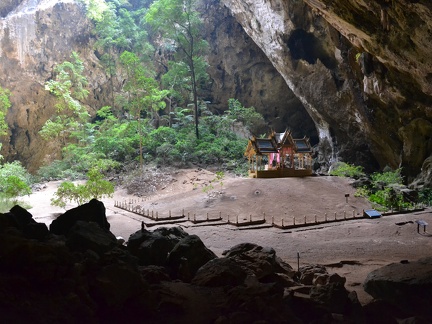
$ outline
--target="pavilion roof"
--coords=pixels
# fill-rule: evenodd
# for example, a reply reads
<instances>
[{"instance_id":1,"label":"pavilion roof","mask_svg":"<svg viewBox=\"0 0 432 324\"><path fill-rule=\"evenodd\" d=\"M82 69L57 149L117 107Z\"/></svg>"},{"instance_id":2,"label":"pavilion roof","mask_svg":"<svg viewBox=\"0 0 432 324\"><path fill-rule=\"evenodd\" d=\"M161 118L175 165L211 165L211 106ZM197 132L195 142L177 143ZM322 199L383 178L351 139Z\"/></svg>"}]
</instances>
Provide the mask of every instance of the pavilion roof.
<instances>
[{"instance_id":1,"label":"pavilion roof","mask_svg":"<svg viewBox=\"0 0 432 324\"><path fill-rule=\"evenodd\" d=\"M312 153L312 148L307 137L305 137L301 139L293 139L294 143L296 147L296 151L299 153Z\"/></svg>"},{"instance_id":2,"label":"pavilion roof","mask_svg":"<svg viewBox=\"0 0 432 324\"><path fill-rule=\"evenodd\" d=\"M251 140L257 154L277 153L278 151L275 141L272 139L259 139L255 138Z\"/></svg>"}]
</instances>

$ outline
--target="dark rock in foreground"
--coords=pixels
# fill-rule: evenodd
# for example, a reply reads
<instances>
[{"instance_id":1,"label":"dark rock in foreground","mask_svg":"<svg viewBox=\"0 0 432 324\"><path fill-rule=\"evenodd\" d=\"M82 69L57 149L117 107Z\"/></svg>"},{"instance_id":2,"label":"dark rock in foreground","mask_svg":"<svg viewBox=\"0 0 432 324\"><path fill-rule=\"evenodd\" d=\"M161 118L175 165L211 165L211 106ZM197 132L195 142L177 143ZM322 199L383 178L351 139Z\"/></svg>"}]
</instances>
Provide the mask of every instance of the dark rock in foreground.
<instances>
[{"instance_id":1,"label":"dark rock in foreground","mask_svg":"<svg viewBox=\"0 0 432 324\"><path fill-rule=\"evenodd\" d=\"M274 249L250 243L240 244L225 252L223 257L219 258L205 246L198 236L188 234L181 227L159 228L152 232L142 228L130 236L127 246L119 243L110 231L102 202L93 201L83 208L77 208L52 226L53 233L43 230L26 211L16 208L8 214L0 214L0 306L1 322L28 323L266 323L392 323L405 318L419 322L432 319L427 314L401 308L392 302L375 302L362 307L354 294L344 288L345 278L329 273L325 267L318 265L304 266L297 271L277 257ZM402 272L401 268L390 266L381 272L372 273L366 284L370 292L379 298L402 297L426 306L430 303L430 280L431 259L419 260L417 268L412 264L405 265L413 268L404 268L405 274L397 284L389 280L390 274ZM408 284L406 274L424 274ZM395 290L406 285L401 294Z\"/></svg>"},{"instance_id":2,"label":"dark rock in foreground","mask_svg":"<svg viewBox=\"0 0 432 324\"><path fill-rule=\"evenodd\" d=\"M110 230L110 225L106 217L104 204L96 199L92 199L90 202L69 210L55 219L50 226L50 232L54 234L60 235L64 235L68 234L69 230L74 226L77 221L93 222L97 224L103 229Z\"/></svg>"},{"instance_id":3,"label":"dark rock in foreground","mask_svg":"<svg viewBox=\"0 0 432 324\"><path fill-rule=\"evenodd\" d=\"M393 263L373 271L368 275L365 281L364 286L365 291L375 298L383 300L397 305L402 309L408 312L414 312L432 318L432 310L430 306L432 303L432 257L421 259L415 262Z\"/></svg>"}]
</instances>

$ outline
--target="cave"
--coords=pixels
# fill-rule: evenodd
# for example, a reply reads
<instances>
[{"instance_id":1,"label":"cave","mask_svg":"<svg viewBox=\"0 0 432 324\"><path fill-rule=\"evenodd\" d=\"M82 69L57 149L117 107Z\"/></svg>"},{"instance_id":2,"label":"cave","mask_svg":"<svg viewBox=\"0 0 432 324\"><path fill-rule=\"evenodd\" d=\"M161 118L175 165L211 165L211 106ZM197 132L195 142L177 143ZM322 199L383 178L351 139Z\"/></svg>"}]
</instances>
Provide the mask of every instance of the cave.
<instances>
[{"instance_id":1,"label":"cave","mask_svg":"<svg viewBox=\"0 0 432 324\"><path fill-rule=\"evenodd\" d=\"M306 61L310 64L315 64L318 58L328 69L334 69L337 64L334 58L331 57L325 50L322 45L322 42L313 35L314 34L309 33L302 29L297 29L292 32L286 43L291 53L292 59L297 60L302 59Z\"/></svg>"}]
</instances>

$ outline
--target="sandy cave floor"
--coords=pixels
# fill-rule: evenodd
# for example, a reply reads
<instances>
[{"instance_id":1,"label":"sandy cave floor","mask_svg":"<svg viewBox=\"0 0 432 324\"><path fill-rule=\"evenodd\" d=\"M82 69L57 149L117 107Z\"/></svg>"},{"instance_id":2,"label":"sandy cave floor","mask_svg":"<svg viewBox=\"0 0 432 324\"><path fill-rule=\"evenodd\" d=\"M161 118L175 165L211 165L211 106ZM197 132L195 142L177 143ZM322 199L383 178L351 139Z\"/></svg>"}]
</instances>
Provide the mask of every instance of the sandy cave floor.
<instances>
[{"instance_id":1,"label":"sandy cave floor","mask_svg":"<svg viewBox=\"0 0 432 324\"><path fill-rule=\"evenodd\" d=\"M296 224L303 223L305 218L310 222L324 220L326 214L329 219L346 217L350 218L354 213L358 218L344 221L285 230L272 227L257 229L244 229L228 224L217 225L213 222L197 225L187 221L178 223L187 233L198 235L207 247L221 257L223 251L241 243L248 242L274 248L277 255L290 264L293 268L297 268L297 252L300 256L300 266L308 264L326 264L329 272L335 272L347 278L346 288L357 292L360 301L364 304L371 300L371 296L363 291L362 285L368 273L386 264L403 260L413 260L432 255L432 234L418 232L415 220L422 219L432 225L432 210L428 209L407 214L400 214L374 219L359 218L363 210L372 208L365 199L353 197L355 190L349 185L350 179L334 177L322 177L267 179L254 179L225 177L221 182L209 182L215 179L215 173L201 169L190 169L173 171L171 180L150 196L138 197L128 194L126 189L117 189L113 198L103 199L106 209L107 217L113 233L126 239L133 233L140 229L142 220L149 224L155 222L141 216L115 207L115 202L133 202L161 217L167 217L170 211L173 216L184 214L197 219L205 219L208 213L210 219L221 216L226 223L228 216L231 222L264 219L269 225L272 219L277 224L292 224L295 217ZM42 189L23 199L32 207L29 211L38 222L43 222L49 225L64 209L50 205L50 200L60 182L50 182ZM66 209L76 207L71 203ZM149 230L157 228L153 226Z\"/></svg>"}]
</instances>

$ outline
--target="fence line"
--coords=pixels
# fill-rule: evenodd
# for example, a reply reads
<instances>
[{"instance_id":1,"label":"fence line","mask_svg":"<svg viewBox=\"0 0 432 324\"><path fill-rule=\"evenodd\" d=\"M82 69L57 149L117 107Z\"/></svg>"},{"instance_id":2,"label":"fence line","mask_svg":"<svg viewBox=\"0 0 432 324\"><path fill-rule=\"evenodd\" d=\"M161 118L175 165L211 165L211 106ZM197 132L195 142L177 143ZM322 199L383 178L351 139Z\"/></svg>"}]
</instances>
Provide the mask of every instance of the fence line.
<instances>
[{"instance_id":1,"label":"fence line","mask_svg":"<svg viewBox=\"0 0 432 324\"><path fill-rule=\"evenodd\" d=\"M159 215L158 211L143 208L141 205L135 205L134 200L120 202L115 200L114 207L122 209L150 219L157 222L173 223L189 221L196 224L220 222L217 224L230 224L238 227L260 225L267 223L266 214L258 215L231 215L229 214L223 215L221 211L207 212L204 217L197 216L196 213L187 212L183 209L176 214L169 210L167 216ZM349 220L364 218L364 210L360 213L356 214L356 210L353 209L352 212L346 210L330 213L308 215L289 217L281 217L280 221L276 223L273 215L271 218L271 226L283 229L329 223L339 222ZM394 214L392 210L392 212L382 213L382 216ZM424 209L410 209L410 212ZM217 216L213 217L215 213Z\"/></svg>"}]
</instances>

